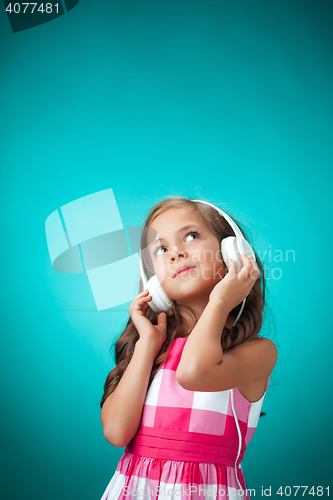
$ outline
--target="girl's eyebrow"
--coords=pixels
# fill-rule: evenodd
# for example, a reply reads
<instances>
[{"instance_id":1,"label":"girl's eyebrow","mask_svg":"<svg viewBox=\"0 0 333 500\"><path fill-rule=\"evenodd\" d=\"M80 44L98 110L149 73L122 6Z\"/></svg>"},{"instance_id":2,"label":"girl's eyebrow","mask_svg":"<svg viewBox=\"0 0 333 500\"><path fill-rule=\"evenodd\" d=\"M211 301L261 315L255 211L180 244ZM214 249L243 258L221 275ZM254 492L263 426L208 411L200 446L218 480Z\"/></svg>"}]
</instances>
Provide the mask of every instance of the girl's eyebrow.
<instances>
[{"instance_id":1,"label":"girl's eyebrow","mask_svg":"<svg viewBox=\"0 0 333 500\"><path fill-rule=\"evenodd\" d=\"M195 227L199 228L204 229L203 227L197 224L189 224L181 228L176 232L179 233L181 232L189 229ZM153 243L165 241L165 239L164 238L160 238L158 237Z\"/></svg>"}]
</instances>

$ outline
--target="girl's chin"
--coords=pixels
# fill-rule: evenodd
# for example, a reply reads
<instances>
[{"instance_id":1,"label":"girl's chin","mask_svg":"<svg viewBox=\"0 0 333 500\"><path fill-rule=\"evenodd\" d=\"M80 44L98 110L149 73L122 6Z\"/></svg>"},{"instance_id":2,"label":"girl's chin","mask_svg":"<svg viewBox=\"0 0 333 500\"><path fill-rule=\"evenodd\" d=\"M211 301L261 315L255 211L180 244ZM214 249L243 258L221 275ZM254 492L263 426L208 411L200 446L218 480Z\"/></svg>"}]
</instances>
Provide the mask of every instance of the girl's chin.
<instances>
[{"instance_id":1,"label":"girl's chin","mask_svg":"<svg viewBox=\"0 0 333 500\"><path fill-rule=\"evenodd\" d=\"M190 279L189 277L185 278L180 277L175 279L171 284L165 280L165 283L161 282L161 286L170 299L171 300L176 300L177 302L183 300L198 296L198 294L203 294L209 289L210 292L212 287L207 286L208 284L207 280Z\"/></svg>"},{"instance_id":2,"label":"girl's chin","mask_svg":"<svg viewBox=\"0 0 333 500\"><path fill-rule=\"evenodd\" d=\"M168 293L165 289L165 291L170 299L171 300L175 300L175 301L184 303L194 298L198 298L199 296L203 297L205 295L209 296L211 289L208 292L206 288L196 288L192 286L185 290L179 290L178 293L172 292Z\"/></svg>"}]
</instances>

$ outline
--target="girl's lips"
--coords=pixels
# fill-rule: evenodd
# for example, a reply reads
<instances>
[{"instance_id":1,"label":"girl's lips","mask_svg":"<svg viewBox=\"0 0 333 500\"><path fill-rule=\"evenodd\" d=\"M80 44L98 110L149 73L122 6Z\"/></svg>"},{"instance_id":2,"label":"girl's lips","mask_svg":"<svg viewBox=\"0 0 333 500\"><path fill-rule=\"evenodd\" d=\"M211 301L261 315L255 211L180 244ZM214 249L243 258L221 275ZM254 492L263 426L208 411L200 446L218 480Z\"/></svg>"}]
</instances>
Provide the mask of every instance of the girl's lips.
<instances>
[{"instance_id":1,"label":"girl's lips","mask_svg":"<svg viewBox=\"0 0 333 500\"><path fill-rule=\"evenodd\" d=\"M180 277L178 276L184 275L190 271L190 270L194 268L195 267L189 267L185 269L176 274L175 278Z\"/></svg>"}]
</instances>

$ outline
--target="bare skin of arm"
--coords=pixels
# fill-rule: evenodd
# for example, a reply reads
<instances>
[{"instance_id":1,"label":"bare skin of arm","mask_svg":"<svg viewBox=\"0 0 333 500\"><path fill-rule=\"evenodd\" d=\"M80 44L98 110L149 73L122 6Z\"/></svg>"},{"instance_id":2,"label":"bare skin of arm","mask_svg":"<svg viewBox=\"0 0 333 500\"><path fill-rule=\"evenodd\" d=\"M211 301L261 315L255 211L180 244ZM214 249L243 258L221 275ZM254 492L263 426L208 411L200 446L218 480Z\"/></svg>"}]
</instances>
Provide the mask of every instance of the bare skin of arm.
<instances>
[{"instance_id":1,"label":"bare skin of arm","mask_svg":"<svg viewBox=\"0 0 333 500\"><path fill-rule=\"evenodd\" d=\"M272 371L277 361L277 350L275 345L270 339L264 338L252 339L226 352L222 352L221 341L221 330L220 323L223 324L225 316L223 304L211 301L202 315L203 321L207 316L211 320L210 329L207 328L207 323L199 321L189 337L184 347L179 365L176 371L176 378L179 384L186 390L211 392L228 390L235 387L242 388L254 388L258 382L267 381L269 375ZM219 326L215 329L213 327L214 323Z\"/></svg>"},{"instance_id":2,"label":"bare skin of arm","mask_svg":"<svg viewBox=\"0 0 333 500\"><path fill-rule=\"evenodd\" d=\"M148 341L145 339L139 339L136 344L132 358L123 375L116 389L107 399L102 407L101 418L105 438L114 446L118 447L122 447L127 445L135 435L140 424L143 406L146 395L149 379L156 353L156 347L153 342Z\"/></svg>"},{"instance_id":3,"label":"bare skin of arm","mask_svg":"<svg viewBox=\"0 0 333 500\"><path fill-rule=\"evenodd\" d=\"M116 388L103 404L101 415L104 436L113 446L120 447L126 446L135 435L139 427L140 423L149 380L153 364L166 338L167 326L167 317L165 313L160 313L158 317L158 325L153 325L145 316L149 307L148 303L152 298L146 290L136 297L131 304L129 310L134 324L140 336L135 345L133 355L123 375Z\"/></svg>"},{"instance_id":4,"label":"bare skin of arm","mask_svg":"<svg viewBox=\"0 0 333 500\"><path fill-rule=\"evenodd\" d=\"M225 278L218 283L211 293L208 303L198 322L191 333L184 347L179 365L176 371L176 379L184 389L198 391L221 391L230 389L234 387L249 387L252 383L253 387L258 381L266 381L273 369L277 359L277 350L275 344L269 339L254 339L246 342L224 353L221 346L221 337L222 331L231 310L248 294L259 274L259 271L254 261L242 255L244 267L237 275L235 264L230 263L230 271Z\"/></svg>"}]
</instances>

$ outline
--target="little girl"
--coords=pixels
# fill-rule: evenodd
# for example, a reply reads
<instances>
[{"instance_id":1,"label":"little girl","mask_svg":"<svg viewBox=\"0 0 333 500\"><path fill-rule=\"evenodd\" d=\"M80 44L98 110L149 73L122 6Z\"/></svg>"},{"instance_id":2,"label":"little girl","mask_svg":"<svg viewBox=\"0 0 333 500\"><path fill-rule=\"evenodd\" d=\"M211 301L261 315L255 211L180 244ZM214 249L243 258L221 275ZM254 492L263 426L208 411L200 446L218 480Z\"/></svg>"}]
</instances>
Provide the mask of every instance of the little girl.
<instances>
[{"instance_id":1,"label":"little girl","mask_svg":"<svg viewBox=\"0 0 333 500\"><path fill-rule=\"evenodd\" d=\"M262 264L247 242L242 248L250 250L224 262L221 252L221 241L235 235L233 218L229 223L217 208L207 202L174 196L157 203L148 214L141 240L141 248L146 276L155 276L162 288L159 293L167 307L160 313L148 289L144 289L132 302L129 308L130 318L115 347L116 365L107 378L101 403L101 418L105 438L116 447L126 447L115 472L103 495L101 500L148 499L178 500L201 499L250 498L240 463L256 428L271 373L277 360L277 349L272 341L258 335L262 325L265 302L265 278ZM236 238L229 238L229 243L235 244Z\"/></svg>"}]
</instances>

